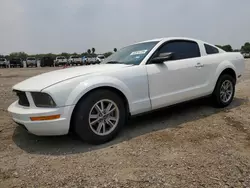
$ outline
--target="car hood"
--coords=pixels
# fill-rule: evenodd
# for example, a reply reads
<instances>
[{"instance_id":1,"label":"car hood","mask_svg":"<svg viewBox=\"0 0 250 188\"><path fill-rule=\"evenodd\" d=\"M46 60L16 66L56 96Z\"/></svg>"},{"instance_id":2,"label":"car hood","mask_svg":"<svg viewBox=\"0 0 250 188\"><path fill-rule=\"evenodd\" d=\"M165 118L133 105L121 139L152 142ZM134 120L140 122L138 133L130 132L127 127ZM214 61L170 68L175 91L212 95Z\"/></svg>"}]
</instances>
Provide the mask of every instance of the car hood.
<instances>
[{"instance_id":1,"label":"car hood","mask_svg":"<svg viewBox=\"0 0 250 188\"><path fill-rule=\"evenodd\" d=\"M27 79L13 86L13 89L17 90L26 91L40 91L48 87L69 79L90 74L103 72L107 73L107 71L112 71L114 70L132 66L133 65L117 64L96 64L98 65L93 65L77 67L66 68L49 72L38 75Z\"/></svg>"}]
</instances>

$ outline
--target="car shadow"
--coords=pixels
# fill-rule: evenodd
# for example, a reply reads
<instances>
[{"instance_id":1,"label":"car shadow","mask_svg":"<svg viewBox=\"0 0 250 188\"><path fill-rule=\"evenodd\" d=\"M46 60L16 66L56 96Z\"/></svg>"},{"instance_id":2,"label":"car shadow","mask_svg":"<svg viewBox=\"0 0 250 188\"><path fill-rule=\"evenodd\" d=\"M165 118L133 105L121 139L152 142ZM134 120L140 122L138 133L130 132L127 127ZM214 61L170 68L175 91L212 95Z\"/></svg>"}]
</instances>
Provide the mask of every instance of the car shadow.
<instances>
[{"instance_id":1,"label":"car shadow","mask_svg":"<svg viewBox=\"0 0 250 188\"><path fill-rule=\"evenodd\" d=\"M90 145L83 142L75 136L71 135L61 136L45 137L41 137L30 134L23 128L18 125L15 130L12 138L15 144L20 148L27 152L32 154L55 155L67 155L79 153L82 153L107 147L111 147L116 144L151 132L160 130L168 128L178 127L184 123L189 122L203 118L221 112L225 112L229 110L237 107L249 101L247 99L239 98L235 98L231 105L226 108L220 109L212 107L209 99L201 99L185 103L180 104L170 107L166 108L150 113L131 118L127 124L118 136L113 140L107 143L100 145Z\"/></svg>"}]
</instances>

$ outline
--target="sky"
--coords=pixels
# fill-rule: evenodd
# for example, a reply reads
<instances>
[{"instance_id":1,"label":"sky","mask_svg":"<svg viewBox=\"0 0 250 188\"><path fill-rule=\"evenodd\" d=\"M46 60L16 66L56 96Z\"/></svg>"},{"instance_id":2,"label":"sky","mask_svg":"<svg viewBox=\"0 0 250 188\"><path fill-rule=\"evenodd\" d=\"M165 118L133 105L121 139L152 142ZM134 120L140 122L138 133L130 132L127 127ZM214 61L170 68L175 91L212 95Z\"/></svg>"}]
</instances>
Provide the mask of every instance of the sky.
<instances>
[{"instance_id":1,"label":"sky","mask_svg":"<svg viewBox=\"0 0 250 188\"><path fill-rule=\"evenodd\" d=\"M131 44L132 43L155 38L170 37L190 37L202 40L210 43L223 45L230 44L235 48L240 48L245 42L250 41L250 0L143 0L0 0L0 54L23 51L29 54L46 53L59 53L63 52L74 53L83 53L89 48L95 47L97 53L102 53Z\"/></svg>"}]
</instances>

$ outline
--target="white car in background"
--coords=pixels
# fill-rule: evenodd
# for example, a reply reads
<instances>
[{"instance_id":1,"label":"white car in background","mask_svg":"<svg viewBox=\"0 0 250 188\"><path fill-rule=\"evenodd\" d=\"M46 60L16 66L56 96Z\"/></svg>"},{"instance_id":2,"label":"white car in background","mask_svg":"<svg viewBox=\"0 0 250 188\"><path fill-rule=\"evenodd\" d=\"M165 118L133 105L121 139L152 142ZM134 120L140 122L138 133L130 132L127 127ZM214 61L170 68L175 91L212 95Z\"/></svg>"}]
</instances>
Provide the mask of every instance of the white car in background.
<instances>
[{"instance_id":1,"label":"white car in background","mask_svg":"<svg viewBox=\"0 0 250 188\"><path fill-rule=\"evenodd\" d=\"M4 67L5 68L9 67L9 63L6 58L1 58L0 56L0 67Z\"/></svg>"},{"instance_id":2,"label":"white car in background","mask_svg":"<svg viewBox=\"0 0 250 188\"><path fill-rule=\"evenodd\" d=\"M68 64L68 61L66 57L62 56L57 56L54 62L55 64L55 66L65 65Z\"/></svg>"},{"instance_id":3,"label":"white car in background","mask_svg":"<svg viewBox=\"0 0 250 188\"><path fill-rule=\"evenodd\" d=\"M96 62L97 60L99 64L100 63L105 59L105 56L103 55L98 55L96 58Z\"/></svg>"},{"instance_id":4,"label":"white car in background","mask_svg":"<svg viewBox=\"0 0 250 188\"><path fill-rule=\"evenodd\" d=\"M96 57L90 55L86 57L86 63L87 65L96 64L97 62L97 61Z\"/></svg>"},{"instance_id":5,"label":"white car in background","mask_svg":"<svg viewBox=\"0 0 250 188\"><path fill-rule=\"evenodd\" d=\"M114 138L124 125L128 116L132 116L201 97L210 96L218 107L226 107L232 102L235 92L235 86L239 79L242 75L245 67L243 56L239 53L235 52L226 52L209 43L198 40L187 38L163 38L140 42L124 47L104 60L101 64L57 70L39 75L28 79L13 86L13 91L15 91L19 99L9 106L8 110L12 115L14 121L22 125L30 132L37 135L62 135L66 134L71 130L77 134L85 141L96 144L100 144L108 141Z\"/></svg>"},{"instance_id":6,"label":"white car in background","mask_svg":"<svg viewBox=\"0 0 250 188\"><path fill-rule=\"evenodd\" d=\"M80 56L76 55L72 56L70 56L69 60L68 58L68 63L71 65L82 65L82 58Z\"/></svg>"},{"instance_id":7,"label":"white car in background","mask_svg":"<svg viewBox=\"0 0 250 188\"><path fill-rule=\"evenodd\" d=\"M244 58L250 58L250 53L245 53L243 54Z\"/></svg>"},{"instance_id":8,"label":"white car in background","mask_svg":"<svg viewBox=\"0 0 250 188\"><path fill-rule=\"evenodd\" d=\"M26 58L26 66L28 67L33 66L37 67L37 61L35 57L30 57Z\"/></svg>"}]
</instances>

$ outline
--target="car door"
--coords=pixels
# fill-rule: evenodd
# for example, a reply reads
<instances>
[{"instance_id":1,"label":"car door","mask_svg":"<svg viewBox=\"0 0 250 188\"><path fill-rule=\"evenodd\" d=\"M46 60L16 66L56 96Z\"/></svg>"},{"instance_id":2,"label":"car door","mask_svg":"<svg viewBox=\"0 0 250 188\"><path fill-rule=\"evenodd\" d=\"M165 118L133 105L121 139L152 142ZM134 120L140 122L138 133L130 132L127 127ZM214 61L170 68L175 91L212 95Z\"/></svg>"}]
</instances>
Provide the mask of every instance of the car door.
<instances>
[{"instance_id":1,"label":"car door","mask_svg":"<svg viewBox=\"0 0 250 188\"><path fill-rule=\"evenodd\" d=\"M202 76L202 71L203 65L200 58L201 54L199 46L195 41L187 40L173 40L167 42L159 47L153 55L151 59L161 53L173 52L173 56L171 60L166 61L160 64L151 64L149 59L147 66L146 64L148 74L149 88L149 93L151 100L152 109L155 109L166 106L192 99L202 95L202 90L200 87L204 84L202 79L200 79Z\"/></svg>"}]
</instances>

